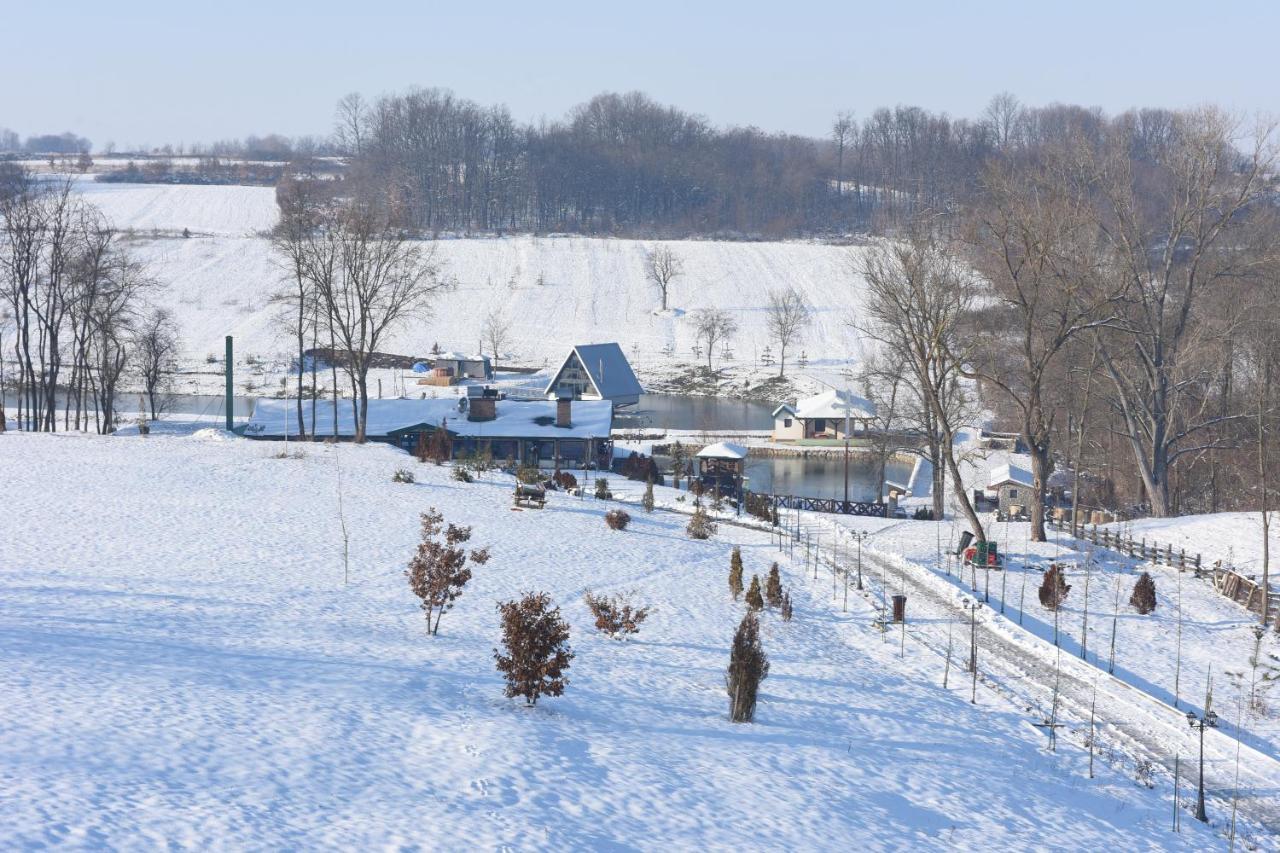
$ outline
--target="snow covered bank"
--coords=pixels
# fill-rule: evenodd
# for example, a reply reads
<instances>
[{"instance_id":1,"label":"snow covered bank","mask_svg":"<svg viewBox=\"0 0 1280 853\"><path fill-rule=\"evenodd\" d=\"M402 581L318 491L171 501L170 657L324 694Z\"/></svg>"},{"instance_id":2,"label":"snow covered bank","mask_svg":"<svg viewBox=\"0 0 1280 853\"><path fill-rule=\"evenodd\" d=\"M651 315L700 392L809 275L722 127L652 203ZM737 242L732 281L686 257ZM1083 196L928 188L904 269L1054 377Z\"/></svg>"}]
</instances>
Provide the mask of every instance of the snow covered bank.
<instances>
[{"instance_id":1,"label":"snow covered bank","mask_svg":"<svg viewBox=\"0 0 1280 853\"><path fill-rule=\"evenodd\" d=\"M600 516L611 505L554 494L544 511L512 512L509 480L494 474L468 486L451 480L448 469L413 464L418 484L392 484L391 472L409 459L387 446L307 446L279 459L280 447L209 436L93 437L12 435L0 436L0 462L12 500L0 516L8 548L0 585L0 777L0 828L14 845L494 848L992 848L1212 847L1221 840L1188 821L1180 837L1167 833L1168 803L1124 775L1102 768L1098 780L1085 779L1083 752L1045 753L1024 712L991 693L943 692L938 659L887 645L858 602L844 615L760 534L726 526L708 543L688 540L679 515L636 513L627 532L608 532ZM505 700L491 657L498 633L495 603L527 589L549 590L571 624L575 651L567 694L529 710ZM776 558L796 596L795 622L765 616L764 643L773 660L755 725L727 723L722 671L741 606L730 601L725 581L732 543L742 544L748 572L763 574ZM418 512L434 504L494 551L432 639L401 574L416 539ZM581 594L629 589L656 609L638 639L624 645L594 635ZM350 583L345 584L337 504L339 480L351 539Z\"/></svg>"}]
</instances>

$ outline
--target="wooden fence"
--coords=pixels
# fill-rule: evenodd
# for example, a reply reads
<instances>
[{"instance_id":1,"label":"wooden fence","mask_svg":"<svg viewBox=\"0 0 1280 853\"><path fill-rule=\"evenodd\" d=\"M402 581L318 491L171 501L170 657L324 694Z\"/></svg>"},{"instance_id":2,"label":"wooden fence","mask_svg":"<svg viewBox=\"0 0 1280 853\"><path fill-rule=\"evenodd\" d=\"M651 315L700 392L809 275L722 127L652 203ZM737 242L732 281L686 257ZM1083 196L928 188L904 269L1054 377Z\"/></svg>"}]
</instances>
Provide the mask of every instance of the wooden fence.
<instances>
[{"instance_id":1,"label":"wooden fence","mask_svg":"<svg viewBox=\"0 0 1280 853\"><path fill-rule=\"evenodd\" d=\"M748 492L746 502L749 509L754 501L762 501L772 508L802 510L824 513L873 517L887 517L887 504L880 502L847 501L834 498L817 498L789 495L777 495L765 493Z\"/></svg>"},{"instance_id":2,"label":"wooden fence","mask_svg":"<svg viewBox=\"0 0 1280 853\"><path fill-rule=\"evenodd\" d=\"M1107 528L1079 524L1073 531L1067 519L1052 519L1048 523L1056 529L1146 563L1171 567L1183 571L1192 570L1197 578L1210 580L1218 592L1252 612L1261 615L1264 597L1268 602L1267 622L1272 622L1280 613L1280 589L1271 583L1270 596L1263 596L1263 586L1260 580L1218 560L1206 567L1201 553L1187 553L1182 547L1175 551L1172 545L1128 537Z\"/></svg>"}]
</instances>

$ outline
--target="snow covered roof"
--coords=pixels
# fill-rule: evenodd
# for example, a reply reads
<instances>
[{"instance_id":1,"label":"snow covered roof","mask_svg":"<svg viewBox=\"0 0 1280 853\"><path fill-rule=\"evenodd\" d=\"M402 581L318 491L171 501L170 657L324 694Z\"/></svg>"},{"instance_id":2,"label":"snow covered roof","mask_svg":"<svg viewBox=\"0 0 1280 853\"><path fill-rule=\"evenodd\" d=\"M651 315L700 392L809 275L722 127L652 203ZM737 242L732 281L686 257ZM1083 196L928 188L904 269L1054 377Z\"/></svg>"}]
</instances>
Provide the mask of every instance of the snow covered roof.
<instances>
[{"instance_id":1,"label":"snow covered roof","mask_svg":"<svg viewBox=\"0 0 1280 853\"><path fill-rule=\"evenodd\" d=\"M740 445L727 442L719 442L703 448L695 455L700 458L745 459L748 454L747 448Z\"/></svg>"},{"instance_id":2,"label":"snow covered roof","mask_svg":"<svg viewBox=\"0 0 1280 853\"><path fill-rule=\"evenodd\" d=\"M798 401L794 410L797 417L803 419L839 419L847 417L858 419L867 419L875 417L876 410L873 403L848 391L837 389L832 390Z\"/></svg>"},{"instance_id":3,"label":"snow covered roof","mask_svg":"<svg viewBox=\"0 0 1280 853\"><path fill-rule=\"evenodd\" d=\"M468 361L481 362L486 361L488 357L481 354L470 354L454 351L440 353L432 358L436 361Z\"/></svg>"},{"instance_id":4,"label":"snow covered roof","mask_svg":"<svg viewBox=\"0 0 1280 853\"><path fill-rule=\"evenodd\" d=\"M370 400L367 429L368 438L381 438L420 425L438 426L447 419L446 429L454 435L491 438L601 438L610 436L614 409L609 401L576 401L572 404L570 428L555 427L556 403L548 401L496 401L496 419L484 421L468 421L466 412L459 409L460 397L430 399ZM245 436L256 438L275 438L299 434L295 400L259 398L255 403L253 415L245 429ZM316 429L312 430L310 402L304 402L303 415L308 434L323 438L333 436L333 401L318 401L316 405ZM337 432L340 438L354 435L354 417L350 400L339 402Z\"/></svg>"},{"instance_id":5,"label":"snow covered roof","mask_svg":"<svg viewBox=\"0 0 1280 853\"><path fill-rule=\"evenodd\" d=\"M545 389L546 394L553 394L560 375L572 357L576 355L600 397L608 399L637 397L644 392L619 344L614 343L575 345Z\"/></svg>"},{"instance_id":6,"label":"snow covered roof","mask_svg":"<svg viewBox=\"0 0 1280 853\"><path fill-rule=\"evenodd\" d=\"M990 479L987 488L993 489L1005 484L1014 484L1029 487L1033 487L1033 481L1031 473L1011 463L1006 463L992 470Z\"/></svg>"},{"instance_id":7,"label":"snow covered roof","mask_svg":"<svg viewBox=\"0 0 1280 853\"><path fill-rule=\"evenodd\" d=\"M775 419L784 411L794 415L796 412L795 408L790 404L784 403L774 409L771 415Z\"/></svg>"}]
</instances>

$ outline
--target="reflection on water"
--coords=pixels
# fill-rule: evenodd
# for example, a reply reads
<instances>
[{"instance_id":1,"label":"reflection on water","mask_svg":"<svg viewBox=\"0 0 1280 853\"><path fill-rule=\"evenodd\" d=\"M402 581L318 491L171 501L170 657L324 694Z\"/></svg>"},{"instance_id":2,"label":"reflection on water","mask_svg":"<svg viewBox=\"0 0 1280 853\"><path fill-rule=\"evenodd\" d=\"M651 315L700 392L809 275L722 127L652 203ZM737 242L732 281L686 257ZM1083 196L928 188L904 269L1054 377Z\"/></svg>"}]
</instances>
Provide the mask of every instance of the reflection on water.
<instances>
[{"instance_id":1,"label":"reflection on water","mask_svg":"<svg viewBox=\"0 0 1280 853\"><path fill-rule=\"evenodd\" d=\"M666 394L647 394L641 396L637 406L618 413L614 425L619 428L641 427L683 430L771 430L773 426L772 413L774 406L764 402L708 397L695 397Z\"/></svg>"},{"instance_id":2,"label":"reflection on water","mask_svg":"<svg viewBox=\"0 0 1280 853\"><path fill-rule=\"evenodd\" d=\"M803 457L749 458L746 464L747 488L753 492L821 498L844 498L845 460L842 454ZM870 501L876 500L876 465L871 455L863 453L850 453L848 469L849 500ZM896 483L905 484L911 473L913 463L891 459L886 466L885 479Z\"/></svg>"}]
</instances>

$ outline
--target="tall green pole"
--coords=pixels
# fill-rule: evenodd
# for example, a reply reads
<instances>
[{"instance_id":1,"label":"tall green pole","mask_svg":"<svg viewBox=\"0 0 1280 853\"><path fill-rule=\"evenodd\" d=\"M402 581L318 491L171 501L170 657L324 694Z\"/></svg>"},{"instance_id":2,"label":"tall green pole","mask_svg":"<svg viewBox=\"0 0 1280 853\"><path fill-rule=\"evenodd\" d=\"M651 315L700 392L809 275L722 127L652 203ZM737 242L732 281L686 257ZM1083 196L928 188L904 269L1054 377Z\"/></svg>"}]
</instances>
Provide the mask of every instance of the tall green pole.
<instances>
[{"instance_id":1,"label":"tall green pole","mask_svg":"<svg viewBox=\"0 0 1280 853\"><path fill-rule=\"evenodd\" d=\"M229 334L225 339L225 391L226 399L225 403L226 421L226 430L231 431L234 427L233 357L233 339Z\"/></svg>"}]
</instances>

